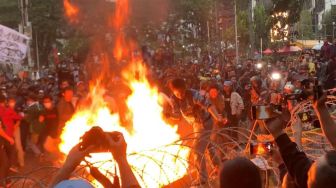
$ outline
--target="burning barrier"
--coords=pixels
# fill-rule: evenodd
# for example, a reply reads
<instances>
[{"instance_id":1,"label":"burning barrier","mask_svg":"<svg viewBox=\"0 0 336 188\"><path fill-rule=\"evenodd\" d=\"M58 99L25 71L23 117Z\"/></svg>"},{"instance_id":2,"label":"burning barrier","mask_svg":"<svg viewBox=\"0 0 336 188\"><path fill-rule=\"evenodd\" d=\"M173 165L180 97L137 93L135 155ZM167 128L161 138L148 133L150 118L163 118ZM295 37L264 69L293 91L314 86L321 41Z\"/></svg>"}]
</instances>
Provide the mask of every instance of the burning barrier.
<instances>
[{"instance_id":1,"label":"burning barrier","mask_svg":"<svg viewBox=\"0 0 336 188\"><path fill-rule=\"evenodd\" d=\"M164 158L169 157L173 154L167 152L169 148L178 145L182 147L188 147L180 143L194 141L195 135L191 134L181 140L175 142L161 147L148 150L141 151L137 153L129 153L128 157L131 161L135 161L139 159L146 160L152 165L157 165L156 169L160 168L161 176L167 178L170 173L172 173L170 167L165 162L164 160L152 158L152 154L161 153ZM7 179L12 181L13 187L31 187L42 188L46 187L59 169L59 168L51 166L45 166L32 170L32 171L22 175L9 177ZM243 128L242 123L240 128L234 129L238 133L239 141L233 140L227 143L217 143L210 141L224 158L232 158L239 156L245 155L244 151L245 149L246 141L251 133L248 129ZM304 131L303 138L306 142L303 142L304 149L311 158L315 159L331 147L321 131L311 130L313 131ZM145 174L149 172L136 166L132 165L133 170L139 179L143 187L152 187L145 181L146 177L151 180L150 183L153 183L154 187L160 187L158 181L155 181L156 174ZM114 163L110 154L105 158L104 156L92 164L88 164L99 167L99 169L105 168L103 167L112 168L107 171L103 170L104 174L113 177L115 173ZM80 177L92 182L92 178L88 173L87 169L88 165L84 164L74 172L74 177ZM265 181L273 181L278 179L277 168L278 167L276 163L272 163L272 159L267 160L271 168L271 174L269 172ZM193 178L191 173L188 173L179 186L174 187L189 187L190 182ZM230 135L223 133L223 131L233 130L230 128L223 128L212 133L230 139ZM187 164L188 163L177 155L173 157L181 163ZM185 169L190 168L187 170L194 168L192 161L188 166L184 166ZM211 164L208 157L204 156L204 159L207 160L207 164ZM0 186L6 181L0 179ZM279 182L275 181L274 183L276 186ZM211 187L211 182L208 182L209 186Z\"/></svg>"},{"instance_id":2,"label":"burning barrier","mask_svg":"<svg viewBox=\"0 0 336 188\"><path fill-rule=\"evenodd\" d=\"M129 162L135 172L139 172L137 177L142 186L147 187L160 187L168 184L181 178L187 173L190 148L183 146L175 125L170 125L163 120L162 115L162 109L160 96L158 90L150 84L146 76L147 74L146 67L143 65L140 57L134 57L132 53L136 50L135 43L127 39L123 30L129 17L129 4L128 0L116 0L114 13L108 19L108 27L114 32L115 36L114 44L111 50L115 64L119 64L124 61L128 61L122 73L122 80L131 90L131 94L125 99L128 111L127 115L131 117L132 126L127 128L120 122L118 113L110 111L108 102L105 100L106 88L105 80L112 80L111 76L107 69L103 68L101 73L90 85L90 91L87 98L89 102L81 106L70 120L66 124L61 135L62 142L59 147L62 153L67 154L73 146L79 143L81 136L93 126L98 126L107 132L117 131L123 133L128 146ZM111 153L97 153L91 155L92 157L87 159L87 162L105 172L113 172L115 168L115 163L108 160L112 159ZM64 0L64 6L66 15L72 24L77 19L79 8L68 0ZM108 67L110 63L108 58L103 58L101 64ZM108 161L107 163L98 164L99 161Z\"/></svg>"},{"instance_id":3,"label":"burning barrier","mask_svg":"<svg viewBox=\"0 0 336 188\"><path fill-rule=\"evenodd\" d=\"M131 112L133 119L133 127L132 132L128 132L125 128L120 125L118 114L111 114L104 99L104 90L98 83L93 87L90 94L92 101L91 105L84 108L80 109L66 125L61 136L62 142L59 149L65 154L69 152L72 147L79 143L81 136L93 126L100 126L103 130L108 132L117 131L123 133L128 145L129 161L135 171L143 170L143 177L139 177L140 182L147 182L142 186L153 187L159 187L165 185L182 177L186 174L188 167L188 160L190 149L181 144L180 137L176 132L178 127L170 125L163 121L162 114L162 108L159 103L159 95L157 89L151 87L145 77L135 80L131 80L130 85L132 93L127 100L127 105ZM108 153L101 153L97 154L93 154L92 157L86 160L91 163L108 160L112 155ZM100 170L113 171L114 167L114 163L106 163L99 167ZM177 142L173 145L168 145L175 142Z\"/></svg>"},{"instance_id":4,"label":"burning barrier","mask_svg":"<svg viewBox=\"0 0 336 188\"><path fill-rule=\"evenodd\" d=\"M130 57L127 57L134 47L128 43L121 29L125 23L128 11L128 5L127 0L118 0L115 14L112 18L111 25L115 29L117 36L114 47L113 54L117 62L124 60L124 58L130 59L130 66L125 69L123 75L123 79L131 89L131 93L126 100L133 125L131 130L124 128L120 122L118 114L111 112L104 97L106 90L105 86L101 77L97 77L95 81L91 84L90 91L88 98L92 102L81 107L66 125L62 134L62 142L59 149L66 155L71 148L79 142L81 136L93 126L99 126L105 131L109 132L114 131L118 131L123 133L128 144L128 159L139 181L143 187L161 187L169 184L187 175L189 170L194 167L189 160L190 148L184 145L184 141L194 139L193 135L185 139L181 139L177 132L177 127L169 124L164 121L162 117L162 109L160 96L158 90L150 84L146 76L146 68L141 64L141 60ZM113 177L115 170L115 164L110 153L98 153L87 159L87 163L97 167L109 177ZM64 0L64 5L66 9L66 14L71 20L75 20L79 10L76 6L72 5L69 0ZM229 148L237 148L238 152L244 150L244 142L239 142L232 140L232 146ZM224 149L229 147L226 145L217 145L214 143L224 158L230 158ZM249 134L248 130L240 129L235 130L247 139ZM230 136L216 131L215 134L219 134L230 139ZM86 176L85 163L83 166L83 174L78 176ZM44 185L39 181L37 181L36 187ZM315 148L321 144L310 146ZM32 178L31 182L36 182Z\"/></svg>"}]
</instances>

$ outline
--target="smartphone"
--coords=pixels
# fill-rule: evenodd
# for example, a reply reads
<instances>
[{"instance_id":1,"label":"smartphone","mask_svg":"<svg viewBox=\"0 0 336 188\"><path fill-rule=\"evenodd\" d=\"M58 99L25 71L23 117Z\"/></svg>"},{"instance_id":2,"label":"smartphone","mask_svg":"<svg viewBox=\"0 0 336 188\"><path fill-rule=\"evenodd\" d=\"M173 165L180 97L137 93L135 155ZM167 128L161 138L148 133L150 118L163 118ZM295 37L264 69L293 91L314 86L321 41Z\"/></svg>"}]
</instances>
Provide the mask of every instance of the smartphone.
<instances>
[{"instance_id":1,"label":"smartphone","mask_svg":"<svg viewBox=\"0 0 336 188\"><path fill-rule=\"evenodd\" d=\"M274 143L272 142L262 142L260 143L251 143L250 146L250 154L253 155L261 155L270 154L272 151L274 147Z\"/></svg>"}]
</instances>

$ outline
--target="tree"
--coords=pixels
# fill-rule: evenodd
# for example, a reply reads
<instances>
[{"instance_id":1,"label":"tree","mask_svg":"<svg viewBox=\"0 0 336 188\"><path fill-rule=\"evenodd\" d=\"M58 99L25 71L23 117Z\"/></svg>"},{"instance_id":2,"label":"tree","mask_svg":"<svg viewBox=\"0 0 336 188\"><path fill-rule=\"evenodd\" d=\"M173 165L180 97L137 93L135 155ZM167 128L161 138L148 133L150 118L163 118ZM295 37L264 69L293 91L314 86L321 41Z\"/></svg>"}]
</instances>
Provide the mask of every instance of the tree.
<instances>
[{"instance_id":1,"label":"tree","mask_svg":"<svg viewBox=\"0 0 336 188\"><path fill-rule=\"evenodd\" d=\"M262 46L267 46L268 42L268 38L270 30L269 21L267 13L263 4L259 4L255 7L254 12L254 30L256 42L256 46L258 47L262 44L260 44L260 39L262 39L264 45Z\"/></svg>"},{"instance_id":2,"label":"tree","mask_svg":"<svg viewBox=\"0 0 336 188\"><path fill-rule=\"evenodd\" d=\"M245 49L245 50L249 49L249 36L248 23L249 25L248 19L248 15L247 11L239 11L237 17L237 25L238 29L239 43L240 49Z\"/></svg>"},{"instance_id":3,"label":"tree","mask_svg":"<svg viewBox=\"0 0 336 188\"><path fill-rule=\"evenodd\" d=\"M300 16L300 20L298 24L299 30L299 38L306 40L313 39L313 31L312 16L309 10L302 10Z\"/></svg>"},{"instance_id":4,"label":"tree","mask_svg":"<svg viewBox=\"0 0 336 188\"><path fill-rule=\"evenodd\" d=\"M230 27L225 29L223 35L223 39L226 43L226 46L228 46L228 44L234 44L235 42L235 31L233 26Z\"/></svg>"},{"instance_id":5,"label":"tree","mask_svg":"<svg viewBox=\"0 0 336 188\"><path fill-rule=\"evenodd\" d=\"M11 28L18 28L18 26L20 22L20 11L18 5L18 1L8 0L1 0L0 3L0 13L1 11L0 22L1 24Z\"/></svg>"},{"instance_id":6,"label":"tree","mask_svg":"<svg viewBox=\"0 0 336 188\"><path fill-rule=\"evenodd\" d=\"M32 22L33 34L33 45L35 50L38 46L39 52L39 58L41 64L47 64L48 60L48 56L52 49L52 46L55 44L56 40L60 35L59 30L61 27L63 17L62 6L61 1L47 0L30 0L31 6L29 10L30 20ZM35 40L37 39L37 47L36 45Z\"/></svg>"},{"instance_id":7,"label":"tree","mask_svg":"<svg viewBox=\"0 0 336 188\"><path fill-rule=\"evenodd\" d=\"M325 37L329 38L330 39L333 35L334 34L332 30L336 28L335 25L333 29L333 21L334 22L336 22L336 8L332 7L332 9L327 12L323 15L323 27L321 31L324 32Z\"/></svg>"},{"instance_id":8,"label":"tree","mask_svg":"<svg viewBox=\"0 0 336 188\"><path fill-rule=\"evenodd\" d=\"M209 21L210 17L210 11L212 6L214 2L214 0L182 0L184 1L178 0L172 0L174 13L176 14L178 19L184 19L188 25L190 23L196 25L200 25L200 31L201 37L202 37L206 36L207 30L207 22Z\"/></svg>"},{"instance_id":9,"label":"tree","mask_svg":"<svg viewBox=\"0 0 336 188\"><path fill-rule=\"evenodd\" d=\"M288 12L287 23L288 24L290 25L298 22L300 18L300 14L302 10L303 6L305 0L272 0L274 5L273 6L272 14L280 12Z\"/></svg>"}]
</instances>

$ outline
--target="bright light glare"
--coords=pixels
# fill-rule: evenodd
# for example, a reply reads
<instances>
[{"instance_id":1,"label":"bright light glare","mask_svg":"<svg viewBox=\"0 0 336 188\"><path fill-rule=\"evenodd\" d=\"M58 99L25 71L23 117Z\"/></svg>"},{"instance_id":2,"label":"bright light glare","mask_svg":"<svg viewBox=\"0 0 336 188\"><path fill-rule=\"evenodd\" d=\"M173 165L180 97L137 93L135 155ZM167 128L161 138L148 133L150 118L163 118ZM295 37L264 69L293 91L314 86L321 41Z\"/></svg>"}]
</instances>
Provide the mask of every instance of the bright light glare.
<instances>
[{"instance_id":1,"label":"bright light glare","mask_svg":"<svg viewBox=\"0 0 336 188\"><path fill-rule=\"evenodd\" d=\"M261 69L263 67L262 63L259 63L255 66L259 69Z\"/></svg>"},{"instance_id":2,"label":"bright light glare","mask_svg":"<svg viewBox=\"0 0 336 188\"><path fill-rule=\"evenodd\" d=\"M276 72L274 74L273 72L271 76L273 80L277 80L281 79L281 74Z\"/></svg>"}]
</instances>

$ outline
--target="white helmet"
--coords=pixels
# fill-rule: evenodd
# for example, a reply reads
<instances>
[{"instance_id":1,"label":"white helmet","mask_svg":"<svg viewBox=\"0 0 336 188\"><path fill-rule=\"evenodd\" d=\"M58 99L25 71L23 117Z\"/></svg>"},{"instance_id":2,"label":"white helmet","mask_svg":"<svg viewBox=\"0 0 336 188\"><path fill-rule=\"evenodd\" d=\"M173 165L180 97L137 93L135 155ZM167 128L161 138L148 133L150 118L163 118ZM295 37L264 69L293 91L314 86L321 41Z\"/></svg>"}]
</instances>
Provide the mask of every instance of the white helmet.
<instances>
[{"instance_id":1,"label":"white helmet","mask_svg":"<svg viewBox=\"0 0 336 188\"><path fill-rule=\"evenodd\" d=\"M295 86L294 85L290 83L286 83L286 85L284 87L284 93L289 94L294 93L295 89Z\"/></svg>"}]
</instances>

